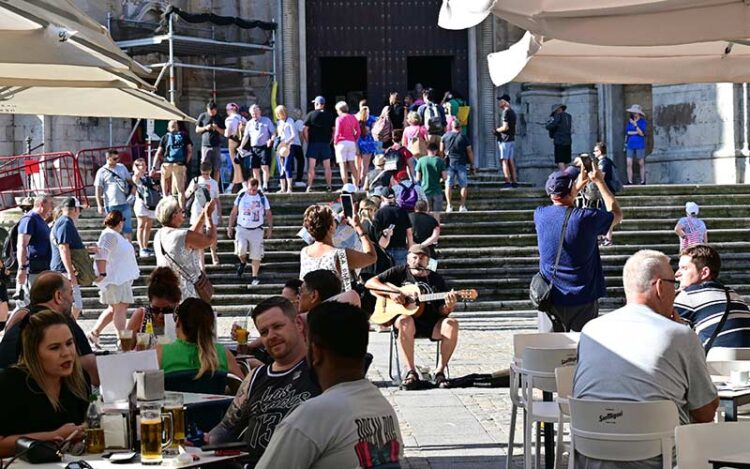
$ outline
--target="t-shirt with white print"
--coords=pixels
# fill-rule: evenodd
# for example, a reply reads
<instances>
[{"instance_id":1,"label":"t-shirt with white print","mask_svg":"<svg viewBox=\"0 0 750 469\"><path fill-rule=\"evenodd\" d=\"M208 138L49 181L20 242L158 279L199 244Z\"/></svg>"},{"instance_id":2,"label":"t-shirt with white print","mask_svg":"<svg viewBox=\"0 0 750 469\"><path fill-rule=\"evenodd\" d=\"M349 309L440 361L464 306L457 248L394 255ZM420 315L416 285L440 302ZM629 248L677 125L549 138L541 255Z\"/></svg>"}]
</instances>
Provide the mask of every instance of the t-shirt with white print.
<instances>
[{"instance_id":1,"label":"t-shirt with white print","mask_svg":"<svg viewBox=\"0 0 750 469\"><path fill-rule=\"evenodd\" d=\"M238 212L237 225L246 228L257 228L263 225L266 210L270 210L270 205L266 196L259 193L252 195L244 191L239 193L233 204L238 207Z\"/></svg>"}]
</instances>

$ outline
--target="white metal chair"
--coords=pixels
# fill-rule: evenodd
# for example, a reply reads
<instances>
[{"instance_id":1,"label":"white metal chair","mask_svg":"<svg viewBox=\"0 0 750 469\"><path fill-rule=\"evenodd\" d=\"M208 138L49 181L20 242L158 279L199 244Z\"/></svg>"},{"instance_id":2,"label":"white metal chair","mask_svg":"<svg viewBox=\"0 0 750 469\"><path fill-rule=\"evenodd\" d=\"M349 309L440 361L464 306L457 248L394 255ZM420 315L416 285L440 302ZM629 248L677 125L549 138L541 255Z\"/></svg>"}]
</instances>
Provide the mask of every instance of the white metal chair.
<instances>
[{"instance_id":1,"label":"white metal chair","mask_svg":"<svg viewBox=\"0 0 750 469\"><path fill-rule=\"evenodd\" d=\"M679 423L678 411L673 401L642 401L586 400L571 398L569 402L571 413L571 433L570 460L573 461L577 452L589 458L610 461L638 461L663 456L663 469L672 469L672 457L675 429Z\"/></svg>"},{"instance_id":2,"label":"white metal chair","mask_svg":"<svg viewBox=\"0 0 750 469\"><path fill-rule=\"evenodd\" d=\"M522 365L519 371L521 375L521 400L526 410L526 417L524 423L524 461L526 469L530 469L532 462L532 447L531 443L532 427L537 423L534 454L536 455L536 467L540 466L540 423L558 423L560 413L558 403L554 401L544 401L533 398L535 389L545 392L557 392L555 369L562 366L572 366L576 364L578 351L574 348L544 348L526 347L522 354ZM560 465L558 460L556 466Z\"/></svg>"},{"instance_id":3,"label":"white metal chair","mask_svg":"<svg viewBox=\"0 0 750 469\"><path fill-rule=\"evenodd\" d=\"M707 362L718 361L750 360L750 348L716 347L711 347L707 356Z\"/></svg>"},{"instance_id":4,"label":"white metal chair","mask_svg":"<svg viewBox=\"0 0 750 469\"><path fill-rule=\"evenodd\" d=\"M569 400L572 396L575 371L575 367L571 366L559 367L555 369L555 374L557 389L557 401L559 408L558 428L556 446L556 469L561 469L563 453L563 424L570 421L570 413ZM572 469L572 465L569 464L569 469ZM569 462L573 460L569 457Z\"/></svg>"},{"instance_id":5,"label":"white metal chair","mask_svg":"<svg viewBox=\"0 0 750 469\"><path fill-rule=\"evenodd\" d=\"M507 452L506 469L511 469L511 465L515 435L516 420L519 407L523 409L525 414L526 410L519 393L520 389L520 375L518 371L522 361L522 355L523 351L526 347L551 348L576 348L581 333L539 333L517 334L513 335L514 351L513 359L510 365L510 384L509 388L512 405L511 410L511 419L509 431L509 440Z\"/></svg>"},{"instance_id":6,"label":"white metal chair","mask_svg":"<svg viewBox=\"0 0 750 469\"><path fill-rule=\"evenodd\" d=\"M678 426L675 431L675 439L677 450L677 462L679 469L711 469L712 465L708 462L712 457L724 456L733 452L742 452L750 438L750 422L722 422L720 423L713 423L682 425Z\"/></svg>"}]
</instances>

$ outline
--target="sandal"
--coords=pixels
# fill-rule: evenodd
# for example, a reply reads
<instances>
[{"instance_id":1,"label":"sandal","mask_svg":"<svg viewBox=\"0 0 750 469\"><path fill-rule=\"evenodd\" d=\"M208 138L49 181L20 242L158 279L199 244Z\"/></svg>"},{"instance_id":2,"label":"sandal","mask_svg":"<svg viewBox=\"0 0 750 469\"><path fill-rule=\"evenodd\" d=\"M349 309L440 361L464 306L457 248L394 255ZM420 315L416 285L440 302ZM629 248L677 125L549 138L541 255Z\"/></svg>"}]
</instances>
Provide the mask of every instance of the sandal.
<instances>
[{"instance_id":1,"label":"sandal","mask_svg":"<svg viewBox=\"0 0 750 469\"><path fill-rule=\"evenodd\" d=\"M401 384L401 389L406 390L412 390L417 389L420 380L418 374L415 370L410 370L405 376Z\"/></svg>"},{"instance_id":2,"label":"sandal","mask_svg":"<svg viewBox=\"0 0 750 469\"><path fill-rule=\"evenodd\" d=\"M434 381L435 386L439 388L447 388L448 386L448 381L444 373L443 372L439 372L435 374Z\"/></svg>"},{"instance_id":3,"label":"sandal","mask_svg":"<svg viewBox=\"0 0 750 469\"><path fill-rule=\"evenodd\" d=\"M100 337L99 333L93 330L92 329L86 336L91 345L92 345L97 349L101 349L100 342Z\"/></svg>"}]
</instances>

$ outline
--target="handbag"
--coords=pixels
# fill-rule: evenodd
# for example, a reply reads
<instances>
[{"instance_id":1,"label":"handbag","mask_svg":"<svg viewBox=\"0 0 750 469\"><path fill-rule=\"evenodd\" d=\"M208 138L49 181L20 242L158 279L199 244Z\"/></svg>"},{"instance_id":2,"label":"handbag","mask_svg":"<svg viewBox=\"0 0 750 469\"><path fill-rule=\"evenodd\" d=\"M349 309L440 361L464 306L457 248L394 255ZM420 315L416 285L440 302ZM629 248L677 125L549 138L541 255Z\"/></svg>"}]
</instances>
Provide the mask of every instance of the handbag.
<instances>
[{"instance_id":1,"label":"handbag","mask_svg":"<svg viewBox=\"0 0 750 469\"><path fill-rule=\"evenodd\" d=\"M96 278L93 266L93 261L86 248L70 248L71 260L73 265L74 271L78 285L83 286L91 286L94 282ZM53 239L56 245L60 245L53 233Z\"/></svg>"},{"instance_id":2,"label":"handbag","mask_svg":"<svg viewBox=\"0 0 750 469\"><path fill-rule=\"evenodd\" d=\"M728 318L731 308L731 302L730 291L728 287L724 287L726 298L726 306L725 311L710 337L704 346L704 350L707 357L708 353L719 334L723 328Z\"/></svg>"},{"instance_id":3,"label":"handbag","mask_svg":"<svg viewBox=\"0 0 750 469\"><path fill-rule=\"evenodd\" d=\"M537 272L532 278L529 289L529 296L532 303L539 311L547 313L549 316L552 307L551 298L551 292L554 280L555 280L567 227L573 208L568 206L566 213L559 240L555 263L551 280L547 281L541 272ZM554 325L556 319L551 317Z\"/></svg>"},{"instance_id":4,"label":"handbag","mask_svg":"<svg viewBox=\"0 0 750 469\"><path fill-rule=\"evenodd\" d=\"M212 298L215 290L210 280L205 272L201 271L198 276L194 281L181 264L180 264L169 254L164 250L161 241L161 237L159 234L159 248L163 255L169 259L175 266L179 272L187 281L192 283L200 299L210 304Z\"/></svg>"}]
</instances>

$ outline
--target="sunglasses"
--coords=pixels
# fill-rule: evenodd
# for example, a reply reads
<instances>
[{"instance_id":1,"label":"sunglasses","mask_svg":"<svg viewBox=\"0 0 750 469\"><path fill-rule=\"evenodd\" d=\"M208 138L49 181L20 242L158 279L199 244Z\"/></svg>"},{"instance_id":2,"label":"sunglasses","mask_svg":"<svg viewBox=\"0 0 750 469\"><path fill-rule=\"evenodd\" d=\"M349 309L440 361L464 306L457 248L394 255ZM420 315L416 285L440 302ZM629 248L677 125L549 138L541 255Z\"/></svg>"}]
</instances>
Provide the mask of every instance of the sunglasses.
<instances>
[{"instance_id":1,"label":"sunglasses","mask_svg":"<svg viewBox=\"0 0 750 469\"><path fill-rule=\"evenodd\" d=\"M173 306L159 307L151 306L151 311L156 314L173 314L175 310L175 307Z\"/></svg>"}]
</instances>

